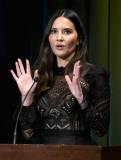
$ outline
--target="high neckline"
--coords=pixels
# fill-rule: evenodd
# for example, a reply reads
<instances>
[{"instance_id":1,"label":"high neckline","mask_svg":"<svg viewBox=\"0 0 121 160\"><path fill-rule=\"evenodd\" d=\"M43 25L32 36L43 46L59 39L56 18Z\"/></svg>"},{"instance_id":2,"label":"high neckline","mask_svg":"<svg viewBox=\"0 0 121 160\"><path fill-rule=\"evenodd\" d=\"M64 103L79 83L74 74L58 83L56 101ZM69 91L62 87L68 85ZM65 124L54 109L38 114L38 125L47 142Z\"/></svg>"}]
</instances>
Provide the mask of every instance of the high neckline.
<instances>
[{"instance_id":1,"label":"high neckline","mask_svg":"<svg viewBox=\"0 0 121 160\"><path fill-rule=\"evenodd\" d=\"M61 66L60 67L56 66L55 70L54 74L55 72L55 75L64 75L65 73L65 67Z\"/></svg>"}]
</instances>

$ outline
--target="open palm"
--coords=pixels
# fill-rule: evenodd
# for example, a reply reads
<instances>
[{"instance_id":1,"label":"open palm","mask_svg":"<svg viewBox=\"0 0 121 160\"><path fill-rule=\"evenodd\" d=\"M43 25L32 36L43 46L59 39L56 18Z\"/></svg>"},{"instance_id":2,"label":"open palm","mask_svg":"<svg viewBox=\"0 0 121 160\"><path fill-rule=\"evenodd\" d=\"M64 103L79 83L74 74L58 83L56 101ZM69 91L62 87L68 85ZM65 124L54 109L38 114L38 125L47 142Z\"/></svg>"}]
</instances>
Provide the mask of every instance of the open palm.
<instances>
[{"instance_id":1,"label":"open palm","mask_svg":"<svg viewBox=\"0 0 121 160\"><path fill-rule=\"evenodd\" d=\"M32 77L31 73L30 64L28 60L26 60L26 69L25 69L21 60L22 59L17 59L19 60L15 62L16 69L16 73L12 70L10 70L12 75L16 82L20 91L22 96L25 96L29 90L32 85L34 81L34 79ZM32 88L30 93L28 94L31 94L34 90L36 86L37 82L35 82L34 86ZM34 74L34 78L35 76L38 77L37 70L36 70Z\"/></svg>"},{"instance_id":2,"label":"open palm","mask_svg":"<svg viewBox=\"0 0 121 160\"><path fill-rule=\"evenodd\" d=\"M80 103L82 103L83 99L83 95L82 90L80 83L80 67L81 69L80 61L78 61L74 64L73 75L72 79L70 79L69 75L65 75L65 78L69 87L70 90L73 95L79 102Z\"/></svg>"}]
</instances>

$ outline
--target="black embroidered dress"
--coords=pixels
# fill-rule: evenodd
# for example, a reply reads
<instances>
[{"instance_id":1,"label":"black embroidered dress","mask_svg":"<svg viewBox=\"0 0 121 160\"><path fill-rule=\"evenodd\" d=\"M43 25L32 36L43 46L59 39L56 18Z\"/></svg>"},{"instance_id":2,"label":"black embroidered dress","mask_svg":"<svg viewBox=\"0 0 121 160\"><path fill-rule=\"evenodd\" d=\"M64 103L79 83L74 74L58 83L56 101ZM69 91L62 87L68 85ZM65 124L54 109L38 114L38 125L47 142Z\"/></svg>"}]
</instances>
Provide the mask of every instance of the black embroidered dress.
<instances>
[{"instance_id":1,"label":"black embroidered dress","mask_svg":"<svg viewBox=\"0 0 121 160\"><path fill-rule=\"evenodd\" d=\"M30 138L32 139L32 143L49 144L95 144L91 138L90 135L91 130L94 130L97 135L102 136L107 132L109 123L109 86L107 73L101 69L99 69L92 65L89 65L86 73L80 82L82 86L84 97L84 101L81 107L80 105L71 93L69 89L66 81L64 77L64 68L62 67L56 69L54 81L53 86L48 90L44 92L35 100L31 106L27 107L23 107L21 113L20 120L24 136L29 139ZM86 83L86 86L82 85ZM26 130L30 129L29 132Z\"/></svg>"}]
</instances>

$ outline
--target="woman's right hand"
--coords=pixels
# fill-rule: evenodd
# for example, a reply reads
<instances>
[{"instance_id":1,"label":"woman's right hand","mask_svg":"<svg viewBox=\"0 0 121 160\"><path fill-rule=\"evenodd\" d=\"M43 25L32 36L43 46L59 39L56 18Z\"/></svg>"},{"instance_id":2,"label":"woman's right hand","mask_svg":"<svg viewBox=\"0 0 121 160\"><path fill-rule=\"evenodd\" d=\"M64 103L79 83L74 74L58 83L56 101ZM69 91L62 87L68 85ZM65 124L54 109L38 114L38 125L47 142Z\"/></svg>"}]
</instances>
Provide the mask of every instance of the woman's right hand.
<instances>
[{"instance_id":1,"label":"woman's right hand","mask_svg":"<svg viewBox=\"0 0 121 160\"><path fill-rule=\"evenodd\" d=\"M36 69L34 73L34 77L33 79L31 73L31 72L29 60L26 60L26 69L25 69L23 64L21 60L22 59L17 59L19 60L15 62L16 69L16 73L12 70L10 70L11 73L13 77L16 82L21 93L22 99L24 99L24 98L32 85L34 83L34 79L36 77L38 77L38 72ZM28 99L32 99L33 91L34 91L37 84L37 83L36 81L32 88L29 94L28 95Z\"/></svg>"}]
</instances>

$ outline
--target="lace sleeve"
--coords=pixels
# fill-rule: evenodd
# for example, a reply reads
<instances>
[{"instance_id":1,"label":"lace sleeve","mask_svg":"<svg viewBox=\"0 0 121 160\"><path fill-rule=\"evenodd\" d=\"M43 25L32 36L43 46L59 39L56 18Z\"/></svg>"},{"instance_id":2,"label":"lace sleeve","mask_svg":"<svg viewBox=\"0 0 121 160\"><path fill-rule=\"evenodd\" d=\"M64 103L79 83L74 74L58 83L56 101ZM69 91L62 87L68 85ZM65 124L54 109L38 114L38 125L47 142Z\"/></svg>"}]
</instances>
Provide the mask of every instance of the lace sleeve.
<instances>
[{"instance_id":1,"label":"lace sleeve","mask_svg":"<svg viewBox=\"0 0 121 160\"><path fill-rule=\"evenodd\" d=\"M100 71L99 73L95 75L93 85L91 86L90 93L89 101L88 103L89 107L87 107L84 111L86 116L86 120L89 125L91 129L93 129L98 136L102 136L108 131L110 116L110 91L109 82L109 78L106 72L104 71Z\"/></svg>"},{"instance_id":2,"label":"lace sleeve","mask_svg":"<svg viewBox=\"0 0 121 160\"><path fill-rule=\"evenodd\" d=\"M22 130L23 135L26 139L30 139L34 133L34 130L32 126L35 122L36 120L36 114L34 108L34 106L32 105L28 107L23 106L22 110L21 111L20 117L19 118Z\"/></svg>"}]
</instances>

